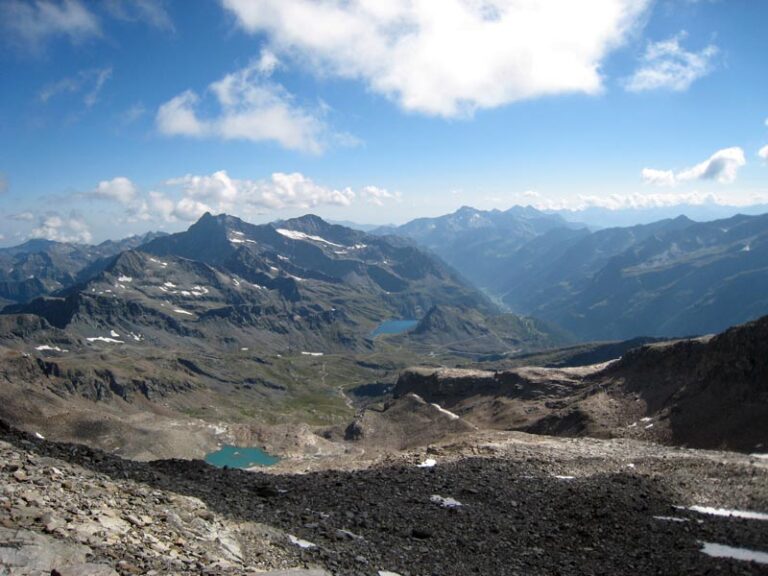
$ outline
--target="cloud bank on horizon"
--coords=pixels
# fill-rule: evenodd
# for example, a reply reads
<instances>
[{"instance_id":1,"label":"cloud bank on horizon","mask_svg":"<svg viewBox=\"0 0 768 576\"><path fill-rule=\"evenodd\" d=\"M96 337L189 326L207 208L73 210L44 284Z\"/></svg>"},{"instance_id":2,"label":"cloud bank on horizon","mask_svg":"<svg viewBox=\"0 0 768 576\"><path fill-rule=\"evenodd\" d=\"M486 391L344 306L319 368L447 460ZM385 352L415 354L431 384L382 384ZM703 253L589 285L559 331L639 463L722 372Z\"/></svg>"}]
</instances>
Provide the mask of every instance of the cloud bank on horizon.
<instances>
[{"instance_id":1,"label":"cloud bank on horizon","mask_svg":"<svg viewBox=\"0 0 768 576\"><path fill-rule=\"evenodd\" d=\"M9 127L0 136L0 217L7 225L2 242L11 243L31 237L85 241L157 227L177 229L208 211L226 212L261 221L312 210L339 219L382 223L449 211L468 202L484 209L521 202L545 209L638 209L692 205L746 206L768 202L768 119L759 103L768 101L768 81L762 71L760 21L768 6L737 13L721 2L674 3L663 0L391 0L223 0L194 8L178 0L33 0L0 0L1 62L15 86L0 97L0 121Z\"/></svg>"}]
</instances>

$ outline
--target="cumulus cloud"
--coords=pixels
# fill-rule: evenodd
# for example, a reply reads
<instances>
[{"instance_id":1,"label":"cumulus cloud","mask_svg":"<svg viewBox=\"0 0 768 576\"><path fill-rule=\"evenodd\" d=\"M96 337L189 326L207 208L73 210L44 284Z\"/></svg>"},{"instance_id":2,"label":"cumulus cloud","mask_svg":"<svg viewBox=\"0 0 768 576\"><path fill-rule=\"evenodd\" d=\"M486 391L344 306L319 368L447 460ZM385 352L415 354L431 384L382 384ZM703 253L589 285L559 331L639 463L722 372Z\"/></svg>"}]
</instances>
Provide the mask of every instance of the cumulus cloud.
<instances>
[{"instance_id":1,"label":"cumulus cloud","mask_svg":"<svg viewBox=\"0 0 768 576\"><path fill-rule=\"evenodd\" d=\"M97 103L102 90L105 84L112 76L112 67L105 67L105 68L82 70L73 76L64 78L56 82L46 85L39 93L38 97L43 103L47 103L52 99L63 94L82 94L82 100L86 107L91 108Z\"/></svg>"},{"instance_id":2,"label":"cumulus cloud","mask_svg":"<svg viewBox=\"0 0 768 576\"><path fill-rule=\"evenodd\" d=\"M88 194L89 197L115 201L125 205L129 204L135 199L137 192L136 188L132 181L125 177L116 177L111 180L107 180L101 181L93 191Z\"/></svg>"},{"instance_id":3,"label":"cumulus cloud","mask_svg":"<svg viewBox=\"0 0 768 576\"><path fill-rule=\"evenodd\" d=\"M214 205L217 211L231 211L242 204L273 210L288 208L311 208L322 205L349 206L357 194L350 188L336 189L320 185L301 173L273 173L270 178L265 180L233 179L224 171L218 171L211 175L187 175L183 177L167 180L167 185L181 188L187 199L200 203L207 203L206 206ZM191 214L191 210L185 209L183 214ZM174 212L174 216L182 217ZM192 205L187 203L187 209Z\"/></svg>"},{"instance_id":4,"label":"cumulus cloud","mask_svg":"<svg viewBox=\"0 0 768 576\"><path fill-rule=\"evenodd\" d=\"M211 211L211 208L205 204L194 200L190 198L182 198L176 205L172 214L177 218L184 221L193 221L199 219L204 214Z\"/></svg>"},{"instance_id":5,"label":"cumulus cloud","mask_svg":"<svg viewBox=\"0 0 768 576\"><path fill-rule=\"evenodd\" d=\"M758 156L764 160L768 162L768 145L766 145L761 148L758 152Z\"/></svg>"},{"instance_id":6,"label":"cumulus cloud","mask_svg":"<svg viewBox=\"0 0 768 576\"><path fill-rule=\"evenodd\" d=\"M74 43L78 43L101 34L98 18L79 0L36 0L32 1L14 0L5 0L0 6L0 25L5 30L7 38L33 52L39 52L51 38L64 37Z\"/></svg>"},{"instance_id":7,"label":"cumulus cloud","mask_svg":"<svg viewBox=\"0 0 768 576\"><path fill-rule=\"evenodd\" d=\"M714 59L718 53L718 48L713 45L709 45L697 52L685 50L679 43L686 38L686 34L683 32L667 40L649 43L641 60L641 65L626 82L625 86L628 91L637 92L664 89L675 91L686 91L692 83L710 73L714 67Z\"/></svg>"},{"instance_id":8,"label":"cumulus cloud","mask_svg":"<svg viewBox=\"0 0 768 576\"><path fill-rule=\"evenodd\" d=\"M391 192L383 188L369 185L362 188L360 193L361 197L365 198L368 202L377 206L383 206L388 201L401 201L401 194L398 192Z\"/></svg>"},{"instance_id":9,"label":"cumulus cloud","mask_svg":"<svg viewBox=\"0 0 768 576\"><path fill-rule=\"evenodd\" d=\"M327 128L319 115L296 104L295 99L286 89L269 78L279 63L272 52L264 51L258 59L254 59L249 65L210 84L208 90L217 103L218 115L204 115L200 113L201 97L192 90L185 91L160 106L156 116L156 124L159 131L164 135L198 137L214 137L230 140L269 141L275 142L287 149L318 153L324 149Z\"/></svg>"},{"instance_id":10,"label":"cumulus cloud","mask_svg":"<svg viewBox=\"0 0 768 576\"><path fill-rule=\"evenodd\" d=\"M27 211L23 212L10 214L7 217L12 220L16 221L25 222L29 222L35 219L34 213Z\"/></svg>"},{"instance_id":11,"label":"cumulus cloud","mask_svg":"<svg viewBox=\"0 0 768 576\"><path fill-rule=\"evenodd\" d=\"M200 136L209 131L208 127L197 118L194 108L200 98L193 92L188 90L176 96L159 107L156 117L156 123L160 132L167 135Z\"/></svg>"},{"instance_id":12,"label":"cumulus cloud","mask_svg":"<svg viewBox=\"0 0 768 576\"><path fill-rule=\"evenodd\" d=\"M662 186L673 186L681 182L697 180L710 180L725 184L735 181L739 169L747 163L743 149L739 147L732 147L719 150L703 162L677 172L669 170L659 170L645 167L640 174L646 183Z\"/></svg>"},{"instance_id":13,"label":"cumulus cloud","mask_svg":"<svg viewBox=\"0 0 768 576\"><path fill-rule=\"evenodd\" d=\"M92 240L92 235L87 224L80 215L73 213L68 217L64 217L54 212L40 217L38 226L31 231L30 237L35 238L41 238L54 241L65 242L90 243Z\"/></svg>"},{"instance_id":14,"label":"cumulus cloud","mask_svg":"<svg viewBox=\"0 0 768 576\"><path fill-rule=\"evenodd\" d=\"M602 88L601 65L606 56L623 43L636 26L641 25L650 0L590 0L588 9L583 3L570 0L448 0L433 2L414 0L375 1L371 0L260 0L221 0L224 7L234 15L238 25L249 34L266 35L273 49L303 61L308 68L326 74L362 80L370 90L393 99L405 110L447 117L467 115L480 108L491 108L521 100L562 93L598 93Z\"/></svg>"}]
</instances>

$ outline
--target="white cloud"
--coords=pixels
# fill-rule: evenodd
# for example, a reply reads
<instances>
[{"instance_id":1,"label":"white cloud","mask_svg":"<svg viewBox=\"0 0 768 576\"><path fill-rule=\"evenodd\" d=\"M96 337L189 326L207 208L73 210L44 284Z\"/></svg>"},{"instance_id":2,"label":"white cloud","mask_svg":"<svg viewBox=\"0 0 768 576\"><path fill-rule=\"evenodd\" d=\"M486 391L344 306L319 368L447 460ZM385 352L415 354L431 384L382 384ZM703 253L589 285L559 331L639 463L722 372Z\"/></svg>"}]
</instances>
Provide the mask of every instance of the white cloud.
<instances>
[{"instance_id":1,"label":"white cloud","mask_svg":"<svg viewBox=\"0 0 768 576\"><path fill-rule=\"evenodd\" d=\"M144 116L148 112L142 102L138 102L131 106L119 115L119 118L122 124L127 125L132 124L137 121Z\"/></svg>"},{"instance_id":2,"label":"white cloud","mask_svg":"<svg viewBox=\"0 0 768 576\"><path fill-rule=\"evenodd\" d=\"M175 207L173 200L170 199L160 192L153 191L149 193L149 208L144 204L144 210L151 209L152 213L160 215L163 220L168 221L175 219L174 215L173 215Z\"/></svg>"},{"instance_id":3,"label":"white cloud","mask_svg":"<svg viewBox=\"0 0 768 576\"><path fill-rule=\"evenodd\" d=\"M163 30L174 31L174 25L162 1L156 0L102 0L106 9L113 17L124 21L133 22L142 21L153 27Z\"/></svg>"},{"instance_id":4,"label":"white cloud","mask_svg":"<svg viewBox=\"0 0 768 576\"><path fill-rule=\"evenodd\" d=\"M688 51L681 47L680 43L686 36L685 32L681 33L667 40L649 43L641 60L641 66L626 82L625 86L628 91L638 92L661 89L666 89L674 91L686 91L693 82L713 71L713 61L718 52L718 48L710 44L698 52Z\"/></svg>"},{"instance_id":5,"label":"white cloud","mask_svg":"<svg viewBox=\"0 0 768 576\"><path fill-rule=\"evenodd\" d=\"M646 183L662 186L673 186L681 182L697 180L713 180L725 184L735 181L739 169L747 164L743 149L739 147L730 147L715 152L710 158L692 167L676 172L669 170L659 170L645 167L640 174Z\"/></svg>"},{"instance_id":6,"label":"white cloud","mask_svg":"<svg viewBox=\"0 0 768 576\"><path fill-rule=\"evenodd\" d=\"M351 188L335 189L320 185L300 173L273 173L268 180L240 180L231 178L226 171L220 171L208 176L188 175L166 181L167 185L180 187L187 198L198 202L203 201L216 206L216 211L232 211L242 204L274 210L286 208L311 208L321 205L349 206L356 197L356 193Z\"/></svg>"},{"instance_id":7,"label":"white cloud","mask_svg":"<svg viewBox=\"0 0 768 576\"><path fill-rule=\"evenodd\" d=\"M92 107L98 100L101 91L105 83L112 76L112 67L99 70L96 71L94 83L92 87L84 96L84 102L87 107Z\"/></svg>"},{"instance_id":8,"label":"white cloud","mask_svg":"<svg viewBox=\"0 0 768 576\"><path fill-rule=\"evenodd\" d=\"M467 115L479 108L491 108L521 100L562 93L598 93L602 88L601 64L606 56L625 41L629 34L641 24L650 0L592 0L583 3L566 0L394 0L387 2L372 0L264 0L221 0L224 7L233 13L238 24L247 32L267 36L272 48L280 54L292 55L320 73L362 80L373 91L391 98L406 110L447 117Z\"/></svg>"},{"instance_id":9,"label":"white cloud","mask_svg":"<svg viewBox=\"0 0 768 576\"><path fill-rule=\"evenodd\" d=\"M116 177L111 180L101 181L93 191L87 195L91 197L115 201L125 205L127 205L133 201L136 196L137 191L135 185L127 177Z\"/></svg>"},{"instance_id":10,"label":"white cloud","mask_svg":"<svg viewBox=\"0 0 768 576\"><path fill-rule=\"evenodd\" d=\"M658 170L650 168L644 168L641 173L643 180L648 183L660 186L672 186L676 184L676 180L674 172L671 170Z\"/></svg>"},{"instance_id":11,"label":"white cloud","mask_svg":"<svg viewBox=\"0 0 768 576\"><path fill-rule=\"evenodd\" d=\"M203 203L194 200L190 198L182 198L176 205L173 212L173 216L184 221L193 221L199 219L204 214L212 210L210 207Z\"/></svg>"},{"instance_id":12,"label":"white cloud","mask_svg":"<svg viewBox=\"0 0 768 576\"><path fill-rule=\"evenodd\" d=\"M696 165L677 174L676 177L678 181L697 180L715 180L721 183L731 183L736 179L738 170L746 164L746 159L743 149L739 147L732 147L717 151L708 159Z\"/></svg>"},{"instance_id":13,"label":"white cloud","mask_svg":"<svg viewBox=\"0 0 768 576\"><path fill-rule=\"evenodd\" d=\"M34 52L39 52L50 38L65 37L75 43L101 34L97 17L79 0L37 0L33 1L7 0L0 5L0 21L10 40L15 42Z\"/></svg>"},{"instance_id":14,"label":"white cloud","mask_svg":"<svg viewBox=\"0 0 768 576\"><path fill-rule=\"evenodd\" d=\"M8 218L15 221L33 221L35 218L34 213L27 211L18 213L8 215Z\"/></svg>"},{"instance_id":15,"label":"white cloud","mask_svg":"<svg viewBox=\"0 0 768 576\"><path fill-rule=\"evenodd\" d=\"M92 235L85 221L77 214L71 214L66 218L56 213L51 213L40 217L38 226L31 231L30 237L35 238L42 238L62 242L90 243L92 240Z\"/></svg>"},{"instance_id":16,"label":"white cloud","mask_svg":"<svg viewBox=\"0 0 768 576\"><path fill-rule=\"evenodd\" d=\"M384 206L385 202L390 201L401 201L401 194L398 192L391 192L385 189L375 186L368 185L362 188L360 192L361 197L365 198L368 202L377 206Z\"/></svg>"},{"instance_id":17,"label":"white cloud","mask_svg":"<svg viewBox=\"0 0 768 576\"><path fill-rule=\"evenodd\" d=\"M216 99L219 110L218 115L203 116L199 114L200 97L193 90L187 90L160 106L156 118L157 128L162 134L197 137L214 137L230 140L273 141L288 149L319 153L323 150L326 127L322 120L310 111L297 105L294 101L294 97L279 84L268 79L279 63L273 53L264 50L259 58L254 60L247 66L209 85L208 90Z\"/></svg>"},{"instance_id":18,"label":"white cloud","mask_svg":"<svg viewBox=\"0 0 768 576\"><path fill-rule=\"evenodd\" d=\"M74 76L68 77L47 85L39 92L38 97L45 104L53 98L67 93L72 94L82 94L85 106L89 108L93 107L98 101L101 92L106 82L111 78L112 72L112 67L104 67L106 68L82 70Z\"/></svg>"},{"instance_id":19,"label":"white cloud","mask_svg":"<svg viewBox=\"0 0 768 576\"><path fill-rule=\"evenodd\" d=\"M758 152L758 156L764 160L768 162L768 145L766 145L761 148Z\"/></svg>"},{"instance_id":20,"label":"white cloud","mask_svg":"<svg viewBox=\"0 0 768 576\"><path fill-rule=\"evenodd\" d=\"M193 92L188 90L178 95L167 102L160 106L156 118L157 127L161 133L169 135L197 136L201 136L208 131L208 127L198 120L193 108L200 98Z\"/></svg>"},{"instance_id":21,"label":"white cloud","mask_svg":"<svg viewBox=\"0 0 768 576\"><path fill-rule=\"evenodd\" d=\"M687 205L692 206L712 205L725 206L748 206L761 203L768 203L768 195L734 196L724 197L716 194L697 191L681 192L615 194L602 196L594 195L579 195L573 198L557 199L541 199L533 204L536 208L544 210L557 210L564 209L580 211L590 208L603 208L611 210L640 209L658 208Z\"/></svg>"}]
</instances>

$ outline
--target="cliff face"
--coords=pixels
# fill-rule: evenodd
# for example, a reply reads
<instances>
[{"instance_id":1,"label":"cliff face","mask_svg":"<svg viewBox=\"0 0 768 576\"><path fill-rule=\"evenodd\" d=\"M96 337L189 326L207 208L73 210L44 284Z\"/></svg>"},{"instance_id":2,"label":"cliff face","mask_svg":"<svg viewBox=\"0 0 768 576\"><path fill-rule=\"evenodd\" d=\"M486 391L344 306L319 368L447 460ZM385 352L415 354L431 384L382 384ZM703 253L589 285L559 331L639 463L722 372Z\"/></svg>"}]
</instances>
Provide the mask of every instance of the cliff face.
<instances>
[{"instance_id":1,"label":"cliff face","mask_svg":"<svg viewBox=\"0 0 768 576\"><path fill-rule=\"evenodd\" d=\"M648 413L661 413L667 416L672 443L704 448L726 447L735 449L759 451L768 444L768 316L756 321L732 328L714 337L643 347L630 352L602 373L601 378L616 392L636 396L646 404Z\"/></svg>"}]
</instances>

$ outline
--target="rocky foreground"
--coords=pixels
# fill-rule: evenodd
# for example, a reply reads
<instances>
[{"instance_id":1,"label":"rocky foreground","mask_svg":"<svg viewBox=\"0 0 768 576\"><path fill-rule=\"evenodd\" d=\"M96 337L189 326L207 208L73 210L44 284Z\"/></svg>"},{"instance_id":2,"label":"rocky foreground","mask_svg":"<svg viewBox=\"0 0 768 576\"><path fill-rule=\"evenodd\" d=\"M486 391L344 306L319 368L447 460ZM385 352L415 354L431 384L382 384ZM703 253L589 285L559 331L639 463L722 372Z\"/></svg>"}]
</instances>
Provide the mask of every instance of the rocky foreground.
<instances>
[{"instance_id":1,"label":"rocky foreground","mask_svg":"<svg viewBox=\"0 0 768 576\"><path fill-rule=\"evenodd\" d=\"M329 470L292 475L215 469L199 461L131 462L80 446L53 443L3 426L0 430L0 574L47 574L104 576L118 574L249 574L272 570L274 574L325 574L391 576L494 574L768 574L768 564L708 556L703 551L734 555L728 548L712 548L712 544L768 553L768 514L768 484L768 459L731 453L673 449L628 440L552 439L512 433L481 433L453 444L434 445L425 452L386 456L365 469ZM719 516L689 509L693 505L755 512L747 517Z\"/></svg>"}]
</instances>

